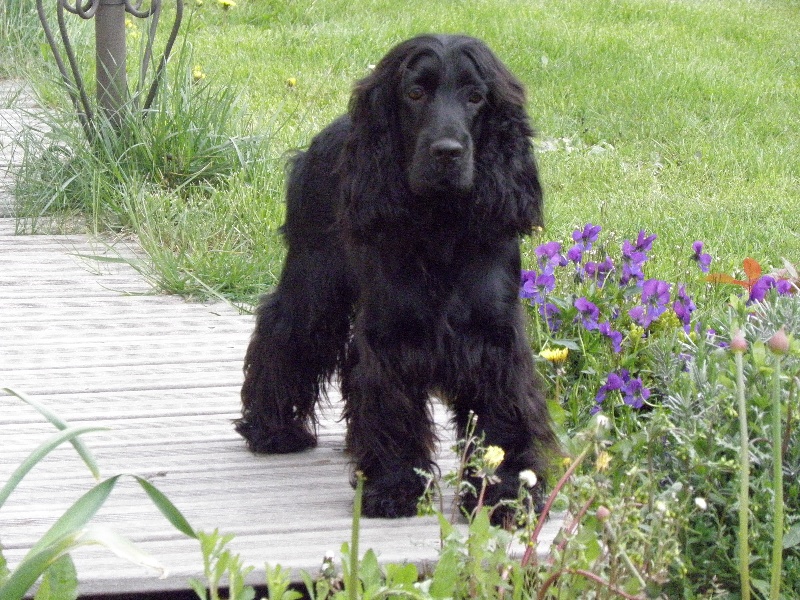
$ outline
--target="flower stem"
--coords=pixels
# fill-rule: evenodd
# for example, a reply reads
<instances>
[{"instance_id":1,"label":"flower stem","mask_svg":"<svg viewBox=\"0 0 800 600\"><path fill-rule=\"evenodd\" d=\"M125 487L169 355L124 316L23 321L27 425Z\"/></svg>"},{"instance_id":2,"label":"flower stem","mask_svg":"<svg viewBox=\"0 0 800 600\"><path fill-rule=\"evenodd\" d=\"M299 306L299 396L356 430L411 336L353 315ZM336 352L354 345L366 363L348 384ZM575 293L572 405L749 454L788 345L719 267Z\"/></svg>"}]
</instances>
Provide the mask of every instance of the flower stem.
<instances>
[{"instance_id":1,"label":"flower stem","mask_svg":"<svg viewBox=\"0 0 800 600\"><path fill-rule=\"evenodd\" d=\"M348 598L351 600L356 600L358 597L359 545L360 523L365 475L360 471L356 471L356 488L354 500L352 525L351 532L350 555L350 568L348 592Z\"/></svg>"},{"instance_id":2,"label":"flower stem","mask_svg":"<svg viewBox=\"0 0 800 600\"><path fill-rule=\"evenodd\" d=\"M783 535L784 515L783 488L781 426L781 356L775 353L775 366L773 374L772 405L772 433L774 516L774 530L770 595L770 600L779 600L782 570Z\"/></svg>"},{"instance_id":3,"label":"flower stem","mask_svg":"<svg viewBox=\"0 0 800 600\"><path fill-rule=\"evenodd\" d=\"M745 396L742 352L734 352L736 368L736 385L738 404L740 439L740 479L739 502L739 565L742 600L750 600L749 561L749 467L749 442Z\"/></svg>"}]
</instances>

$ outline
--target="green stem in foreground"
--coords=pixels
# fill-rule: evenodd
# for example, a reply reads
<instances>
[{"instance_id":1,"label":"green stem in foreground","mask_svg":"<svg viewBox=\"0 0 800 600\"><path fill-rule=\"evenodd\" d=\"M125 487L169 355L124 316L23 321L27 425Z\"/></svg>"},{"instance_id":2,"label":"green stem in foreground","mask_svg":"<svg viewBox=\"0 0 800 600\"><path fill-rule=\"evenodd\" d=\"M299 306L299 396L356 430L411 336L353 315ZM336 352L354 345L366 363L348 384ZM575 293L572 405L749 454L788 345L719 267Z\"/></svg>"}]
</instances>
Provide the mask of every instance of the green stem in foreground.
<instances>
[{"instance_id":1,"label":"green stem in foreground","mask_svg":"<svg viewBox=\"0 0 800 600\"><path fill-rule=\"evenodd\" d=\"M356 486L353 510L353 518L351 532L350 555L350 567L348 597L351 600L358 600L358 567L360 522L362 507L362 501L365 476L361 471L356 471Z\"/></svg>"},{"instance_id":2,"label":"green stem in foreground","mask_svg":"<svg viewBox=\"0 0 800 600\"><path fill-rule=\"evenodd\" d=\"M773 377L772 404L772 444L773 466L774 508L774 531L770 593L770 600L778 600L780 593L782 566L784 514L783 489L781 425L781 388L780 384L781 372L781 356L776 353Z\"/></svg>"},{"instance_id":3,"label":"green stem in foreground","mask_svg":"<svg viewBox=\"0 0 800 600\"><path fill-rule=\"evenodd\" d=\"M749 498L749 442L745 396L742 352L735 352L734 356L736 367L736 388L737 392L740 435L740 479L739 502L739 564L742 600L750 600L749 559Z\"/></svg>"}]
</instances>

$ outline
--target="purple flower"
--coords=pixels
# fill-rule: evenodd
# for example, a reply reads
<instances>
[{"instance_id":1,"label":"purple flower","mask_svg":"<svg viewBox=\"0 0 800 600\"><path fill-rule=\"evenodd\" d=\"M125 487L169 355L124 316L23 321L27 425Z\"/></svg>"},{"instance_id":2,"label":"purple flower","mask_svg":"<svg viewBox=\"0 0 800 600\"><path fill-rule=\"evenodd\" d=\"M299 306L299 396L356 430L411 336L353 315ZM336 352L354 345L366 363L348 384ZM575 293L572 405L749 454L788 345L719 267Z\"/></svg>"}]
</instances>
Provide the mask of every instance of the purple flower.
<instances>
[{"instance_id":1,"label":"purple flower","mask_svg":"<svg viewBox=\"0 0 800 600\"><path fill-rule=\"evenodd\" d=\"M540 314L545 320L550 331L553 332L557 331L560 327L562 321L557 317L560 317L560 309L554 304L545 302L539 305L539 310Z\"/></svg>"},{"instance_id":2,"label":"purple flower","mask_svg":"<svg viewBox=\"0 0 800 600\"><path fill-rule=\"evenodd\" d=\"M601 386L596 395L595 400L598 404L603 402L607 396L608 392L621 390L630 379L629 373L626 369L622 369L619 373L615 372L612 372L607 376L606 383Z\"/></svg>"},{"instance_id":3,"label":"purple flower","mask_svg":"<svg viewBox=\"0 0 800 600\"><path fill-rule=\"evenodd\" d=\"M623 402L632 407L638 409L642 407L651 394L650 390L644 386L640 378L632 379L626 383L622 391L623 393Z\"/></svg>"},{"instance_id":4,"label":"purple flower","mask_svg":"<svg viewBox=\"0 0 800 600\"><path fill-rule=\"evenodd\" d=\"M638 252L648 253L651 250L653 242L657 237L655 234L647 236L645 230L640 230L637 239L635 250Z\"/></svg>"},{"instance_id":5,"label":"purple flower","mask_svg":"<svg viewBox=\"0 0 800 600\"><path fill-rule=\"evenodd\" d=\"M678 289L678 294L673 303L673 310L684 326L684 330L688 333L690 328L691 314L696 308L696 306L686 291L684 285L680 285Z\"/></svg>"},{"instance_id":6,"label":"purple flower","mask_svg":"<svg viewBox=\"0 0 800 600\"><path fill-rule=\"evenodd\" d=\"M576 247L580 248L581 251L587 251L591 249L593 244L597 241L599 233L602 229L601 226L593 225L590 223L585 225L582 231L580 230L575 230L572 234L573 241L576 243Z\"/></svg>"},{"instance_id":7,"label":"purple flower","mask_svg":"<svg viewBox=\"0 0 800 600\"><path fill-rule=\"evenodd\" d=\"M650 279L644 282L641 295L642 305L635 307L628 312L629 315L636 323L645 328L649 327L651 323L664 313L670 297L670 284L660 280L654 279Z\"/></svg>"},{"instance_id":8,"label":"purple flower","mask_svg":"<svg viewBox=\"0 0 800 600\"><path fill-rule=\"evenodd\" d=\"M793 293L794 287L790 280L781 279L783 280L777 280L776 287L780 295L788 295Z\"/></svg>"},{"instance_id":9,"label":"purple flower","mask_svg":"<svg viewBox=\"0 0 800 600\"><path fill-rule=\"evenodd\" d=\"M612 329L609 322L601 322L598 327L600 333L611 340L614 353L619 353L621 350L621 344L623 337L621 333Z\"/></svg>"},{"instance_id":10,"label":"purple flower","mask_svg":"<svg viewBox=\"0 0 800 600\"><path fill-rule=\"evenodd\" d=\"M524 299L531 299L532 303L539 304L545 301L545 297L547 293L552 292L555 288L555 278L551 271L540 274L533 270L529 271L523 270L521 273L521 278L520 297Z\"/></svg>"},{"instance_id":11,"label":"purple flower","mask_svg":"<svg viewBox=\"0 0 800 600\"><path fill-rule=\"evenodd\" d=\"M621 285L627 285L631 279L636 279L638 284L645 278L641 267L643 263L647 261L647 256L645 252L637 250L637 246L635 246L628 240L624 240L622 248L622 258L623 266L620 281Z\"/></svg>"},{"instance_id":12,"label":"purple flower","mask_svg":"<svg viewBox=\"0 0 800 600\"><path fill-rule=\"evenodd\" d=\"M578 245L573 245L568 251L566 256L568 260L569 260L576 264L581 262L583 254L583 249Z\"/></svg>"},{"instance_id":13,"label":"purple flower","mask_svg":"<svg viewBox=\"0 0 800 600\"><path fill-rule=\"evenodd\" d=\"M606 256L605 260L601 263L591 262L587 262L584 268L586 275L596 281L598 287L602 288L610 275L614 272L615 267L610 257Z\"/></svg>"},{"instance_id":14,"label":"purple flower","mask_svg":"<svg viewBox=\"0 0 800 600\"><path fill-rule=\"evenodd\" d=\"M549 266L551 270L556 266L567 266L567 260L561 253L561 243L553 241L541 245L536 248L535 253L538 259L539 264L541 271L546 271Z\"/></svg>"},{"instance_id":15,"label":"purple flower","mask_svg":"<svg viewBox=\"0 0 800 600\"><path fill-rule=\"evenodd\" d=\"M776 283L773 277L769 276L762 276L755 283L750 290L748 303L757 302L762 302L770 289L776 287Z\"/></svg>"},{"instance_id":16,"label":"purple flower","mask_svg":"<svg viewBox=\"0 0 800 600\"><path fill-rule=\"evenodd\" d=\"M609 392L619 391L625 404L637 409L641 408L646 400L650 397L651 391L643 385L642 379L638 378L632 379L628 370L622 369L618 372L611 372L607 377L606 381L600 388L597 393L595 398L596 406L591 410L591 414L594 414L600 410L600 405L606 398Z\"/></svg>"},{"instance_id":17,"label":"purple flower","mask_svg":"<svg viewBox=\"0 0 800 600\"><path fill-rule=\"evenodd\" d=\"M703 273L708 273L710 265L712 259L710 255L702 252L703 248L703 242L699 241L695 241L692 246L694 253L691 260L695 260L698 263L699 267Z\"/></svg>"},{"instance_id":18,"label":"purple flower","mask_svg":"<svg viewBox=\"0 0 800 600\"><path fill-rule=\"evenodd\" d=\"M597 320L600 316L600 312L597 306L584 297L580 297L575 300L574 305L579 312L582 323L586 330L590 331L598 329L598 324Z\"/></svg>"}]
</instances>

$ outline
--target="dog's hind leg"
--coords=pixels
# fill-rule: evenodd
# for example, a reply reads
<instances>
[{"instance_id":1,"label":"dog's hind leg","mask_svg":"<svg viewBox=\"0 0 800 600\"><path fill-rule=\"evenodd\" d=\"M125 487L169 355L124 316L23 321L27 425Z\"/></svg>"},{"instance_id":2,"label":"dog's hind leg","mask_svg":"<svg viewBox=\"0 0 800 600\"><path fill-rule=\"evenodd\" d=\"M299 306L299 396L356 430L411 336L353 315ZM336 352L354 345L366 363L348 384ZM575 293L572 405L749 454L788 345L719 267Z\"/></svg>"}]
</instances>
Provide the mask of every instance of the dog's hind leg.
<instances>
[{"instance_id":1,"label":"dog's hind leg","mask_svg":"<svg viewBox=\"0 0 800 600\"><path fill-rule=\"evenodd\" d=\"M242 417L236 421L236 428L253 452L278 453L298 452L316 445L316 427L315 404L325 392L324 388L343 356L349 333L350 302L343 281L343 266L328 254L304 249L303 253L289 251L281 280L276 291L264 297L258 309L256 326L246 353L244 368L245 379L241 392L243 406Z\"/></svg>"}]
</instances>

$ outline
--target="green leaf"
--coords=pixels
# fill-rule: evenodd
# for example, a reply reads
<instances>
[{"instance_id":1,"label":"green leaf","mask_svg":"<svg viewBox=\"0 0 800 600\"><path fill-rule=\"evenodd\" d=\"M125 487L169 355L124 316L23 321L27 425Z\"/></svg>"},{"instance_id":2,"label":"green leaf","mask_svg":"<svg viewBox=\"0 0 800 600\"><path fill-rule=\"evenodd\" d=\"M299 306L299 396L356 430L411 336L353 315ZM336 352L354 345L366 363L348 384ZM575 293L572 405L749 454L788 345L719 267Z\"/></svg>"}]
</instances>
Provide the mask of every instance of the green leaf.
<instances>
[{"instance_id":1,"label":"green leaf","mask_svg":"<svg viewBox=\"0 0 800 600\"><path fill-rule=\"evenodd\" d=\"M47 407L35 401L26 395L8 388L2 388L3 392L14 396L26 403L36 410L58 429L63 430L67 429L69 425ZM74 438L70 442L89 469L96 480L99 480L101 476L98 465L90 452L80 439ZM102 430L106 428L100 428L97 430Z\"/></svg>"},{"instance_id":2,"label":"green leaf","mask_svg":"<svg viewBox=\"0 0 800 600\"><path fill-rule=\"evenodd\" d=\"M0 584L4 583L7 579L10 574L6 560L2 552L2 544L0 544Z\"/></svg>"},{"instance_id":3,"label":"green leaf","mask_svg":"<svg viewBox=\"0 0 800 600\"><path fill-rule=\"evenodd\" d=\"M81 532L73 532L68 535L52 540L53 542L34 553L30 551L0 588L0 597L4 600L21 600L47 568L57 560L75 547L75 541L79 536Z\"/></svg>"},{"instance_id":4,"label":"green leaf","mask_svg":"<svg viewBox=\"0 0 800 600\"><path fill-rule=\"evenodd\" d=\"M433 580L430 589L430 594L432 598L450 598L454 597L461 575L461 556L454 549L446 548L440 556L433 576Z\"/></svg>"},{"instance_id":5,"label":"green leaf","mask_svg":"<svg viewBox=\"0 0 800 600\"><path fill-rule=\"evenodd\" d=\"M10 495L27 473L49 453L63 443L67 441L71 441L81 434L93 431L107 430L107 428L92 426L81 426L77 427L69 427L55 434L49 438L38 447L20 464L0 491L0 506L1 508Z\"/></svg>"},{"instance_id":6,"label":"green leaf","mask_svg":"<svg viewBox=\"0 0 800 600\"><path fill-rule=\"evenodd\" d=\"M155 569L165 576L165 569L149 555L135 547L132 543L106 526L92 526L84 529L74 530L60 537L53 539L43 547L41 541L35 546L36 552L30 551L23 560L12 573L8 580L0 588L0 597L4 600L21 600L42 574L61 558L78 547L91 544L103 545L119 556L137 564Z\"/></svg>"},{"instance_id":7,"label":"green leaf","mask_svg":"<svg viewBox=\"0 0 800 600\"><path fill-rule=\"evenodd\" d=\"M568 339L552 339L552 344L567 348L572 351L578 352L582 349L577 343L572 340Z\"/></svg>"},{"instance_id":8,"label":"green leaf","mask_svg":"<svg viewBox=\"0 0 800 600\"><path fill-rule=\"evenodd\" d=\"M394 564L389 564L385 566L386 574L386 579L387 587L398 586L412 586L419 580L419 574L416 565L412 563L407 563L402 565Z\"/></svg>"},{"instance_id":9,"label":"green leaf","mask_svg":"<svg viewBox=\"0 0 800 600\"><path fill-rule=\"evenodd\" d=\"M55 561L45 572L43 576L39 587L35 596L35 600L76 600L78 597L78 590L77 573L71 557L67 554Z\"/></svg>"},{"instance_id":10,"label":"green leaf","mask_svg":"<svg viewBox=\"0 0 800 600\"><path fill-rule=\"evenodd\" d=\"M192 538L197 539L197 534L182 514L169 499L152 484L144 478L135 476L136 480L145 491L159 510L177 530Z\"/></svg>"},{"instance_id":11,"label":"green leaf","mask_svg":"<svg viewBox=\"0 0 800 600\"><path fill-rule=\"evenodd\" d=\"M76 545L102 545L119 557L138 565L157 571L162 579L167 576L167 571L156 559L136 546L132 542L109 527L104 525L91 525L83 530L82 534L76 541Z\"/></svg>"},{"instance_id":12,"label":"green leaf","mask_svg":"<svg viewBox=\"0 0 800 600\"><path fill-rule=\"evenodd\" d=\"M26 558L39 553L59 539L63 539L85 526L93 517L108 497L121 475L116 475L96 485L77 500L40 539L30 550Z\"/></svg>"},{"instance_id":13,"label":"green leaf","mask_svg":"<svg viewBox=\"0 0 800 600\"><path fill-rule=\"evenodd\" d=\"M791 527L784 537L783 542L783 548L788 549L800 545L800 522L797 522Z\"/></svg>"},{"instance_id":14,"label":"green leaf","mask_svg":"<svg viewBox=\"0 0 800 600\"><path fill-rule=\"evenodd\" d=\"M365 554L361 561L361 565L359 570L359 574L365 590L372 588L377 588L381 586L382 580L382 573L375 552L370 548Z\"/></svg>"}]
</instances>

